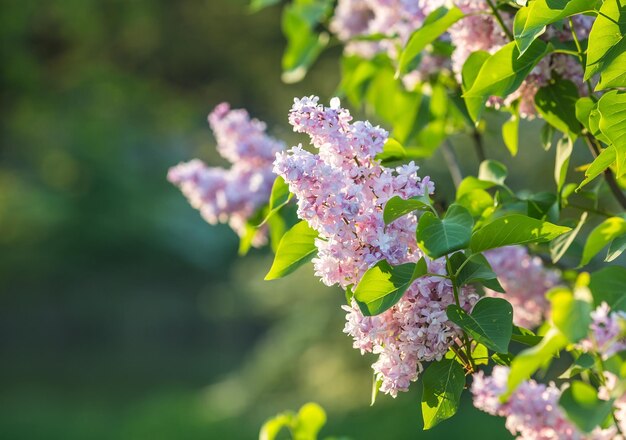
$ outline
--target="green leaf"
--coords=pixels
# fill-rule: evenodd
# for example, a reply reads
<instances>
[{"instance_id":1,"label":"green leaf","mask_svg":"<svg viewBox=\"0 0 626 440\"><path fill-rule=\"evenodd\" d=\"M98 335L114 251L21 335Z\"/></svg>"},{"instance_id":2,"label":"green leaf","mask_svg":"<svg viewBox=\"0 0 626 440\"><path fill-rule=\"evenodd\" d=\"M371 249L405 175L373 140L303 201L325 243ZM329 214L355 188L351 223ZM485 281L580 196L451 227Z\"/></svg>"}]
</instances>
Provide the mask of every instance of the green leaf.
<instances>
[{"instance_id":1,"label":"green leaf","mask_svg":"<svg viewBox=\"0 0 626 440\"><path fill-rule=\"evenodd\" d=\"M507 353L512 331L512 326L513 310L511 304L507 301L500 298L484 297L476 303L470 315L455 304L448 306L447 311L448 318L463 329L475 340L492 350L501 353Z\"/></svg>"},{"instance_id":2,"label":"green leaf","mask_svg":"<svg viewBox=\"0 0 626 440\"><path fill-rule=\"evenodd\" d=\"M258 233L258 225L267 209L267 205L258 209L246 222L244 232L240 239L238 251L238 256L244 256L248 253L252 246L253 241L255 237Z\"/></svg>"},{"instance_id":3,"label":"green leaf","mask_svg":"<svg viewBox=\"0 0 626 440\"><path fill-rule=\"evenodd\" d=\"M513 214L497 218L473 233L470 244L471 251L475 253L490 249L516 244L521 244L535 242L544 242L549 241L571 230L571 228L556 225L519 214Z\"/></svg>"},{"instance_id":4,"label":"green leaf","mask_svg":"<svg viewBox=\"0 0 626 440\"><path fill-rule=\"evenodd\" d=\"M279 213L271 217L267 220L267 228L269 233L270 243L271 248L273 253L277 253L280 241L287 230L288 229L288 225L287 221L281 213Z\"/></svg>"},{"instance_id":5,"label":"green leaf","mask_svg":"<svg viewBox=\"0 0 626 440\"><path fill-rule=\"evenodd\" d=\"M588 39L587 58L584 80L587 80L600 72L602 78L595 90L599 90L609 87L621 87L626 86L626 73L623 68L625 59L626 44L624 37L626 30L626 0L611 0L603 2L598 15L592 26Z\"/></svg>"},{"instance_id":6,"label":"green leaf","mask_svg":"<svg viewBox=\"0 0 626 440\"><path fill-rule=\"evenodd\" d=\"M508 43L487 59L482 66L471 88L464 94L464 98L470 98L478 101L472 101L471 106L468 102L468 109L474 120L479 119L487 99L491 96L505 97L517 89L536 64L550 51L550 47L542 41L536 39L524 54L520 56L519 51L514 42Z\"/></svg>"},{"instance_id":7,"label":"green leaf","mask_svg":"<svg viewBox=\"0 0 626 440\"><path fill-rule=\"evenodd\" d=\"M492 196L487 191L480 189L474 189L462 194L456 201L456 203L466 208L474 218L482 216L486 210L494 207L494 201Z\"/></svg>"},{"instance_id":8,"label":"green leaf","mask_svg":"<svg viewBox=\"0 0 626 440\"><path fill-rule=\"evenodd\" d=\"M512 156L516 156L518 151L519 137L519 128L520 118L518 112L514 111L509 119L502 126L502 134L505 145L509 151Z\"/></svg>"},{"instance_id":9,"label":"green leaf","mask_svg":"<svg viewBox=\"0 0 626 440\"><path fill-rule=\"evenodd\" d=\"M310 228L305 221L301 221L284 234L280 242L272 265L268 273L265 277L265 280L272 280L281 278L291 273L304 264L309 261L315 256L317 249L315 245L315 240L318 236L317 232Z\"/></svg>"},{"instance_id":10,"label":"green leaf","mask_svg":"<svg viewBox=\"0 0 626 440\"><path fill-rule=\"evenodd\" d=\"M576 116L576 103L579 98L578 90L575 84L568 80L561 79L551 80L549 85L543 87L538 90L535 96L535 106L538 112L546 121L557 129L571 137L580 134L581 130L581 126Z\"/></svg>"},{"instance_id":11,"label":"green leaf","mask_svg":"<svg viewBox=\"0 0 626 440\"><path fill-rule=\"evenodd\" d=\"M609 144L610 142L608 139L600 129L599 125L601 117L601 115L596 105L591 111L589 117L589 130L592 135L597 139L605 144Z\"/></svg>"},{"instance_id":12,"label":"green leaf","mask_svg":"<svg viewBox=\"0 0 626 440\"><path fill-rule=\"evenodd\" d=\"M588 97L582 97L578 99L575 105L575 115L577 119L586 129L590 131L589 122L590 115L592 110L596 108L596 102Z\"/></svg>"},{"instance_id":13,"label":"green leaf","mask_svg":"<svg viewBox=\"0 0 626 440\"><path fill-rule=\"evenodd\" d=\"M259 227L266 223L266 222L292 199L293 195L289 191L289 186L281 176L278 176L275 180L272 187L269 202L268 212L263 221L256 227Z\"/></svg>"},{"instance_id":14,"label":"green leaf","mask_svg":"<svg viewBox=\"0 0 626 440\"><path fill-rule=\"evenodd\" d=\"M565 182L571 155L573 150L573 143L572 139L566 136L566 137L561 138L557 144L556 153L554 176L557 187L557 192L559 194Z\"/></svg>"},{"instance_id":15,"label":"green leaf","mask_svg":"<svg viewBox=\"0 0 626 440\"><path fill-rule=\"evenodd\" d=\"M415 279L419 278L427 273L427 267L426 262L423 257L416 263L408 263L397 266L391 266L387 261L383 260L367 270L354 291L354 298L365 316L373 316L382 313L390 308L399 301Z\"/></svg>"},{"instance_id":16,"label":"green leaf","mask_svg":"<svg viewBox=\"0 0 626 440\"><path fill-rule=\"evenodd\" d=\"M595 359L590 354L586 353L582 353L566 371L559 376L559 379L570 379L592 368L595 363Z\"/></svg>"},{"instance_id":17,"label":"green leaf","mask_svg":"<svg viewBox=\"0 0 626 440\"><path fill-rule=\"evenodd\" d=\"M454 360L444 359L440 361L432 363L425 371L422 376L423 389L422 396L422 412L424 423L424 430L430 429L442 421L452 417L457 411L463 389L465 385L465 376L463 368Z\"/></svg>"},{"instance_id":18,"label":"green leaf","mask_svg":"<svg viewBox=\"0 0 626 440\"><path fill-rule=\"evenodd\" d=\"M626 249L626 235L622 235L621 237L617 237L610 243L606 258L605 259L606 262L611 262L618 258Z\"/></svg>"},{"instance_id":19,"label":"green leaf","mask_svg":"<svg viewBox=\"0 0 626 440\"><path fill-rule=\"evenodd\" d=\"M514 32L515 40L521 53L525 52L536 38L545 32L546 26L550 24L555 23L567 17L578 14L595 10L598 0L533 0L517 12L514 22Z\"/></svg>"},{"instance_id":20,"label":"green leaf","mask_svg":"<svg viewBox=\"0 0 626 440\"><path fill-rule=\"evenodd\" d=\"M509 353L494 353L491 357L494 362L498 365L506 366L510 366L512 360L513 360L514 356Z\"/></svg>"},{"instance_id":21,"label":"green leaf","mask_svg":"<svg viewBox=\"0 0 626 440\"><path fill-rule=\"evenodd\" d=\"M469 211L460 205L456 204L452 204L448 209L443 219L439 219L431 212L426 212L420 217L416 232L416 236L419 247L423 250L425 254L432 258L438 258L451 252L465 248L469 244L473 223L473 219Z\"/></svg>"},{"instance_id":22,"label":"green leaf","mask_svg":"<svg viewBox=\"0 0 626 440\"><path fill-rule=\"evenodd\" d=\"M602 302L606 302L613 311L620 310L626 312L626 268L618 266L611 266L592 273L590 277L589 289L591 290L594 300L594 305L599 306Z\"/></svg>"},{"instance_id":23,"label":"green leaf","mask_svg":"<svg viewBox=\"0 0 626 440\"><path fill-rule=\"evenodd\" d=\"M457 285L461 286L472 283L481 282L487 287L498 292L504 293L504 290L498 281L497 276L493 271L486 258L481 254L472 255L469 260L465 254L461 252L457 252L449 257L451 269L455 276Z\"/></svg>"},{"instance_id":24,"label":"green leaf","mask_svg":"<svg viewBox=\"0 0 626 440\"><path fill-rule=\"evenodd\" d=\"M540 135L541 135L541 139L542 145L545 151L547 151L552 147L555 130L553 126L548 123L544 123L542 127Z\"/></svg>"},{"instance_id":25,"label":"green leaf","mask_svg":"<svg viewBox=\"0 0 626 440\"><path fill-rule=\"evenodd\" d=\"M449 27L464 16L463 12L455 6L450 9L441 6L427 16L422 26L417 29L411 36L407 44L401 54L398 69L400 75L407 73L413 61L422 51L427 45L437 39L441 35L446 32Z\"/></svg>"},{"instance_id":26,"label":"green leaf","mask_svg":"<svg viewBox=\"0 0 626 440\"><path fill-rule=\"evenodd\" d=\"M531 194L526 198L521 199L527 201L527 210L526 214L530 217L542 220L554 220L558 219L559 206L557 197L554 193L544 192L537 193Z\"/></svg>"},{"instance_id":27,"label":"green leaf","mask_svg":"<svg viewBox=\"0 0 626 440\"><path fill-rule=\"evenodd\" d=\"M418 196L407 199L404 199L399 196L395 196L388 200L384 207L383 218L386 226L398 218L417 210L426 210L431 209L431 203L428 196L424 195L425 196Z\"/></svg>"},{"instance_id":28,"label":"green leaf","mask_svg":"<svg viewBox=\"0 0 626 440\"><path fill-rule=\"evenodd\" d=\"M485 160L480 164L479 168L478 179L482 181L492 182L497 185L503 185L508 173L508 171L505 165L497 161L493 160Z\"/></svg>"},{"instance_id":29,"label":"green leaf","mask_svg":"<svg viewBox=\"0 0 626 440\"><path fill-rule=\"evenodd\" d=\"M610 91L602 96L598 102L597 108L600 115L599 128L613 146L616 154L615 160L616 166L616 173L618 177L622 175L621 168L626 155L626 92ZM621 68L626 72L626 62ZM624 13L626 16L626 9Z\"/></svg>"},{"instance_id":30,"label":"green leaf","mask_svg":"<svg viewBox=\"0 0 626 440\"><path fill-rule=\"evenodd\" d=\"M280 432L284 428L289 428L292 424L296 415L291 412L285 412L280 414L267 421L262 425L260 432L259 439L262 440L275 440Z\"/></svg>"},{"instance_id":31,"label":"green leaf","mask_svg":"<svg viewBox=\"0 0 626 440\"><path fill-rule=\"evenodd\" d=\"M607 245L615 239L620 237L626 234L626 220L621 217L610 217L603 221L602 223L592 230L588 237L584 248L580 266L583 266L589 263L593 257Z\"/></svg>"},{"instance_id":32,"label":"green leaf","mask_svg":"<svg viewBox=\"0 0 626 440\"><path fill-rule=\"evenodd\" d=\"M328 43L329 35L325 32L318 33L314 30L317 25L324 17L328 9L326 2L294 3L288 5L283 9L282 24L282 29L287 41L287 46L282 58L282 80L287 83L294 83L300 81Z\"/></svg>"},{"instance_id":33,"label":"green leaf","mask_svg":"<svg viewBox=\"0 0 626 440\"><path fill-rule=\"evenodd\" d=\"M376 156L377 159L384 163L386 163L405 160L407 157L407 153L403 146L399 142L393 138L389 138L383 147L383 151Z\"/></svg>"},{"instance_id":34,"label":"green leaf","mask_svg":"<svg viewBox=\"0 0 626 440\"><path fill-rule=\"evenodd\" d=\"M373 373L372 390L371 395L370 406L374 405L379 392L380 388L382 384L382 380L376 378L376 373Z\"/></svg>"},{"instance_id":35,"label":"green leaf","mask_svg":"<svg viewBox=\"0 0 626 440\"><path fill-rule=\"evenodd\" d=\"M558 287L549 291L547 296L551 303L552 314L551 315L553 323L570 342L574 343L587 336L591 318L590 313L592 312L591 299L591 295L587 287L576 287L576 294L567 288L563 287ZM581 290L585 292L585 295L580 294Z\"/></svg>"},{"instance_id":36,"label":"green leaf","mask_svg":"<svg viewBox=\"0 0 626 440\"><path fill-rule=\"evenodd\" d=\"M292 432L295 439L310 440L316 440L319 432L326 422L327 417L323 408L318 404L310 402L302 406L299 411L294 424L292 428Z\"/></svg>"},{"instance_id":37,"label":"green leaf","mask_svg":"<svg viewBox=\"0 0 626 440\"><path fill-rule=\"evenodd\" d=\"M513 330L512 335L510 339L516 342L531 346L535 346L543 340L543 336L538 336L530 330L523 328L524 327L513 326Z\"/></svg>"},{"instance_id":38,"label":"green leaf","mask_svg":"<svg viewBox=\"0 0 626 440\"><path fill-rule=\"evenodd\" d=\"M505 399L516 389L519 384L528 379L540 368L549 364L554 356L563 348L567 345L567 339L557 328L552 328L546 333L541 342L534 346L520 352L511 363L511 367L508 379L508 388L507 393L502 397Z\"/></svg>"},{"instance_id":39,"label":"green leaf","mask_svg":"<svg viewBox=\"0 0 626 440\"><path fill-rule=\"evenodd\" d=\"M606 420L612 411L613 400L604 401L598 398L598 392L590 385L581 381L572 381L569 387L563 391L559 400L559 406L564 410L567 417L572 422L582 431L587 433L592 431L596 427Z\"/></svg>"},{"instance_id":40,"label":"green leaf","mask_svg":"<svg viewBox=\"0 0 626 440\"><path fill-rule=\"evenodd\" d=\"M483 64L492 56L487 51L477 51L472 53L471 53L464 63L462 70L462 91L465 93L470 90L474 83ZM475 98L471 98L463 96L468 114L471 120L475 122L478 118L482 109L484 102L482 97Z\"/></svg>"},{"instance_id":41,"label":"green leaf","mask_svg":"<svg viewBox=\"0 0 626 440\"><path fill-rule=\"evenodd\" d=\"M483 181L473 176L468 176L462 180L457 190L456 196L458 200L466 194L472 191L477 189L484 190L491 188L495 185L493 182Z\"/></svg>"},{"instance_id":42,"label":"green leaf","mask_svg":"<svg viewBox=\"0 0 626 440\"><path fill-rule=\"evenodd\" d=\"M565 254L573 242L580 231L586 220L588 216L588 212L583 212L576 226L573 230L562 235L554 239L550 244L550 250L552 261L553 263L557 263Z\"/></svg>"},{"instance_id":43,"label":"green leaf","mask_svg":"<svg viewBox=\"0 0 626 440\"><path fill-rule=\"evenodd\" d=\"M603 150L594 160L591 164L585 171L585 177L583 181L577 187L576 191L578 191L606 170L609 166L615 162L616 155L616 151L613 146L609 146Z\"/></svg>"},{"instance_id":44,"label":"green leaf","mask_svg":"<svg viewBox=\"0 0 626 440\"><path fill-rule=\"evenodd\" d=\"M472 357L474 361L475 365L489 365L489 355L488 348L482 344L476 343L474 348L472 351Z\"/></svg>"}]
</instances>

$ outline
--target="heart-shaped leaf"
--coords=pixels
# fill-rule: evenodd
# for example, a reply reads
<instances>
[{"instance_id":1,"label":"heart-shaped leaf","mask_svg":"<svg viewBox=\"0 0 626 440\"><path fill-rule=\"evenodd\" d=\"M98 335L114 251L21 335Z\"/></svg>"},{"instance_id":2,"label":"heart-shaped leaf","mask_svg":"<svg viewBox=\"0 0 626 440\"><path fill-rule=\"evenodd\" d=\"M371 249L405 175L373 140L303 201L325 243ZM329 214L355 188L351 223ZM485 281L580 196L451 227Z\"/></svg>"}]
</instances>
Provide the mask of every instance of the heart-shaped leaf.
<instances>
[{"instance_id":1,"label":"heart-shaped leaf","mask_svg":"<svg viewBox=\"0 0 626 440\"><path fill-rule=\"evenodd\" d=\"M422 376L423 389L422 398L422 412L425 430L430 429L442 421L452 417L457 411L459 404L461 394L465 385L465 375L462 366L457 362L451 359L442 359L441 361L431 364L425 371Z\"/></svg>"},{"instance_id":2,"label":"heart-shaped leaf","mask_svg":"<svg viewBox=\"0 0 626 440\"><path fill-rule=\"evenodd\" d=\"M431 203L429 197L425 195L413 197L408 199L404 199L398 196L395 196L388 200L384 207L383 218L386 226L398 218L416 210L426 210L431 208Z\"/></svg>"},{"instance_id":3,"label":"heart-shaped leaf","mask_svg":"<svg viewBox=\"0 0 626 440\"><path fill-rule=\"evenodd\" d=\"M493 271L486 258L481 254L476 254L470 257L468 262L466 257L462 252L458 252L449 257L451 269L455 274L456 283L459 287L471 283L480 282L486 287L504 294L504 290L498 281L497 276Z\"/></svg>"},{"instance_id":4,"label":"heart-shaped leaf","mask_svg":"<svg viewBox=\"0 0 626 440\"><path fill-rule=\"evenodd\" d=\"M500 298L485 297L477 302L470 315L457 305L450 305L447 309L447 315L449 319L463 329L474 339L494 351L501 353L507 353L512 331L512 326L513 310L511 304L507 301Z\"/></svg>"},{"instance_id":5,"label":"heart-shaped leaf","mask_svg":"<svg viewBox=\"0 0 626 440\"><path fill-rule=\"evenodd\" d=\"M420 218L416 232L416 236L418 244L425 254L432 258L437 258L455 251L465 248L469 244L473 223L473 218L467 209L457 204L452 204L443 219L437 218L433 213L429 212L424 213Z\"/></svg>"},{"instance_id":6,"label":"heart-shaped leaf","mask_svg":"<svg viewBox=\"0 0 626 440\"><path fill-rule=\"evenodd\" d=\"M396 266L392 266L384 259L366 271L356 288L353 296L362 312L366 316L373 316L384 312L397 303L402 297L413 281L427 273L427 265L423 257L416 263L408 263Z\"/></svg>"},{"instance_id":7,"label":"heart-shaped leaf","mask_svg":"<svg viewBox=\"0 0 626 440\"><path fill-rule=\"evenodd\" d=\"M315 240L318 236L317 232L309 227L306 221L301 221L284 234L280 242L272 265L264 280L272 280L281 278L293 272L299 267L312 259L317 251L315 244Z\"/></svg>"}]
</instances>

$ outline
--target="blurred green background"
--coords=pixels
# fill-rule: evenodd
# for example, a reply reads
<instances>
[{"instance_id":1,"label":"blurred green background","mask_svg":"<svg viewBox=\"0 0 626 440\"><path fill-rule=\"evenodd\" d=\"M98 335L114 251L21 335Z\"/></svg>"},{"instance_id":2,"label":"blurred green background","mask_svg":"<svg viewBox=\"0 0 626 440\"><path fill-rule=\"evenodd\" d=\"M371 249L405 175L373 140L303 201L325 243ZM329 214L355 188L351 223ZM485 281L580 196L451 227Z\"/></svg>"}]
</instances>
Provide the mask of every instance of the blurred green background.
<instances>
[{"instance_id":1,"label":"blurred green background","mask_svg":"<svg viewBox=\"0 0 626 440\"><path fill-rule=\"evenodd\" d=\"M272 260L267 251L254 251L243 260L236 257L237 238L227 226L209 227L165 178L168 166L196 157L219 165L206 116L215 105L225 100L268 122L272 134L292 143L304 140L292 134L285 118L294 96L319 94L326 103L339 83L338 46L326 52L303 83L288 86L280 82L280 58L284 42L280 33L280 7L249 14L245 0L1 0L0 31L2 38L2 147L0 151L0 439L254 439L262 422L276 412L314 400L326 407L330 421L322 434L341 434L357 439L507 438L503 423L473 409L467 398L458 416L429 432L422 432L418 386L394 400L382 395L374 408L369 408L372 357L362 357L343 333L342 293L321 286L307 266L285 280L268 283L261 281ZM511 183L536 189L551 179L552 159L546 154L545 166L528 166ZM439 153L423 165L445 198L452 188ZM471 148L462 138L454 142L465 170L475 170L476 164ZM543 154L533 124L523 135L533 137L527 152L522 141L521 159ZM488 133L491 156L510 161L496 131Z\"/></svg>"}]
</instances>

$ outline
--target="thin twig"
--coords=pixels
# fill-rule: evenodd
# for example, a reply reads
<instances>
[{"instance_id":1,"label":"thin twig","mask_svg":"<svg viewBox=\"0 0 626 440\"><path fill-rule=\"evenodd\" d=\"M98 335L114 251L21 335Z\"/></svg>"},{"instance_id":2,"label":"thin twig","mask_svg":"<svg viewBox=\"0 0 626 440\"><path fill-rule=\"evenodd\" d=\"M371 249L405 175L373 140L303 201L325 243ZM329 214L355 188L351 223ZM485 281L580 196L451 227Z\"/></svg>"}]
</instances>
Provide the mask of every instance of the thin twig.
<instances>
[{"instance_id":1,"label":"thin twig","mask_svg":"<svg viewBox=\"0 0 626 440\"><path fill-rule=\"evenodd\" d=\"M472 138L474 142L475 151L478 159L481 163L486 160L486 156L483 142L482 135L475 128L472 134Z\"/></svg>"},{"instance_id":2,"label":"thin twig","mask_svg":"<svg viewBox=\"0 0 626 440\"><path fill-rule=\"evenodd\" d=\"M487 0L487 2L491 8L492 12L496 19L499 23L502 29L510 41L514 41L514 37L512 33L505 24L495 5L492 0Z\"/></svg>"},{"instance_id":3,"label":"thin twig","mask_svg":"<svg viewBox=\"0 0 626 440\"><path fill-rule=\"evenodd\" d=\"M456 188L458 188L463 178L462 173L460 169L456 155L452 146L448 139L441 147L441 151L451 176L454 184Z\"/></svg>"}]
</instances>

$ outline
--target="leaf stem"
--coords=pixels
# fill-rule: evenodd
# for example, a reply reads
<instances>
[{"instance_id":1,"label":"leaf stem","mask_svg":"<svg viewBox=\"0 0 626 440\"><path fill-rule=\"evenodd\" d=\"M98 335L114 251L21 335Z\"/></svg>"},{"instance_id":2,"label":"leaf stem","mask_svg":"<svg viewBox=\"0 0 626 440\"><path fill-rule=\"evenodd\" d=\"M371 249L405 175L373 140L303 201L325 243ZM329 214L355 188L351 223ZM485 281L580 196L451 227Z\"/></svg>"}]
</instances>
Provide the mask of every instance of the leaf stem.
<instances>
[{"instance_id":1,"label":"leaf stem","mask_svg":"<svg viewBox=\"0 0 626 440\"><path fill-rule=\"evenodd\" d=\"M459 297L458 287L455 276L451 274L451 265L448 257L446 254L446 266L450 279L452 285L454 298L456 303L457 307L461 308ZM466 356L469 362L470 369L470 373L475 371L475 365L471 353L471 343L469 338L466 332L462 329Z\"/></svg>"},{"instance_id":2,"label":"leaf stem","mask_svg":"<svg viewBox=\"0 0 626 440\"><path fill-rule=\"evenodd\" d=\"M487 0L492 12L496 19L499 23L502 29L510 41L514 41L514 37L512 33L505 24L504 21L501 16L492 0Z\"/></svg>"},{"instance_id":3,"label":"leaf stem","mask_svg":"<svg viewBox=\"0 0 626 440\"><path fill-rule=\"evenodd\" d=\"M573 40L576 46L578 53L576 54L582 67L583 71L585 70L585 66L584 53L575 29L573 21L571 17L569 17L569 25ZM588 91L590 97L593 95L593 88L589 80L585 81Z\"/></svg>"},{"instance_id":4,"label":"leaf stem","mask_svg":"<svg viewBox=\"0 0 626 440\"><path fill-rule=\"evenodd\" d=\"M615 198L622 208L626 210L626 197L620 188L613 172L610 168L606 168L604 172L604 177L609 187ZM598 157L601 152L600 147L597 142L597 141L589 132L584 135L585 140L594 159Z\"/></svg>"}]
</instances>

